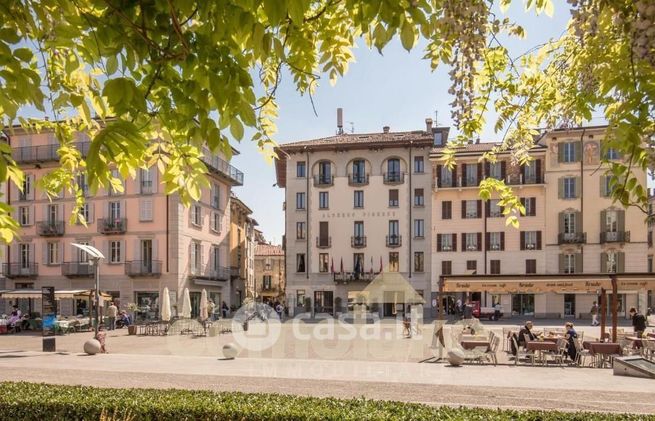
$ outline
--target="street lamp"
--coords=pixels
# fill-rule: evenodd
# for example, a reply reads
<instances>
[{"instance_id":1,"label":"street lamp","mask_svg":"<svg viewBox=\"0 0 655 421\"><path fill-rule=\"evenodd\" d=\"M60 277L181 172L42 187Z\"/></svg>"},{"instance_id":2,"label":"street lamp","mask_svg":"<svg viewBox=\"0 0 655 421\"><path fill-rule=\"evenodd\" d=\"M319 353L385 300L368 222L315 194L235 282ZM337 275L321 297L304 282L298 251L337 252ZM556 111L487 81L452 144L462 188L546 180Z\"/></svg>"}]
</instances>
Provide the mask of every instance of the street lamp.
<instances>
[{"instance_id":1,"label":"street lamp","mask_svg":"<svg viewBox=\"0 0 655 421\"><path fill-rule=\"evenodd\" d=\"M99 321L99 266L100 259L104 259L105 257L98 249L92 246L84 244L72 243L73 246L83 251L88 255L91 262L95 267L95 301L96 305L95 310L95 324L94 328L95 334L94 338L97 339L98 335Z\"/></svg>"}]
</instances>

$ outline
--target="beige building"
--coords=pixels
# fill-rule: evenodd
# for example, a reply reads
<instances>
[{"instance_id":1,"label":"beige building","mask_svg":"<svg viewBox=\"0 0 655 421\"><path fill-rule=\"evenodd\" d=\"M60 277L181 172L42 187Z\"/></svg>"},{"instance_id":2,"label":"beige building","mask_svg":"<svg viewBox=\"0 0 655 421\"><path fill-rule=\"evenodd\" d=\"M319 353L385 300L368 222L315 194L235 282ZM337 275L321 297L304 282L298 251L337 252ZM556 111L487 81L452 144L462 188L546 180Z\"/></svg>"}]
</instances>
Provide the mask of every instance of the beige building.
<instances>
[{"instance_id":1,"label":"beige building","mask_svg":"<svg viewBox=\"0 0 655 421\"><path fill-rule=\"evenodd\" d=\"M590 127L567 130L557 130L543 134L532 151L533 161L527 166L513 166L508 156L500 154L496 163L479 162L483 154L492 144L470 144L456 152L457 166L451 171L441 165L442 148L435 148L431 156L435 173L433 200L436 213L433 226L435 237L432 272L439 275L461 274L494 275L517 274L562 275L573 274L644 273L648 271L648 245L645 215L635 208L624 209L613 204L609 196L610 186L603 170L599 168L601 154L607 154L610 159L622 159L617 153L602 144L605 127ZM587 317L591 306L598 296L591 293L561 292L494 294L482 291L468 291L468 297L486 307L500 302L506 314L546 317ZM520 218L520 229L506 228L500 209L493 199L485 204L478 199L477 184L486 177L500 178L511 185L526 207L526 215ZM630 306L645 310L648 297L647 290L619 290L619 314L625 316ZM465 299L467 294L451 293L450 305L458 298ZM636 175L646 185L646 174L642 172ZM433 291L438 288L435 281Z\"/></svg>"},{"instance_id":2,"label":"beige building","mask_svg":"<svg viewBox=\"0 0 655 421\"><path fill-rule=\"evenodd\" d=\"M21 226L20 238L8 246L3 271L9 289L38 289L43 286L53 286L59 289L87 289L92 287L93 268L88 264L88 258L70 244L74 242L92 245L101 250L106 257L100 266L101 289L112 295L122 310L131 302L138 306L137 319L158 318L160 295L164 287L168 287L173 307L180 301L184 288L189 287L194 314L198 314L201 291L204 287L215 302L232 302L229 257L230 197L231 187L243 185L243 174L219 156L206 152L204 160L208 167L211 187L202 191L202 199L186 209L176 195L165 196L156 169L138 171L136 179L123 180L124 193L100 190L95 196L87 196L83 213L89 225L69 225L68 220L74 205L74 197L64 193L50 201L36 184L42 176L58 166L57 143L53 133L27 133L16 127L14 135L8 136L15 160L26 173L22 192L14 185L8 185L8 199ZM61 314L85 314L89 310L85 301L63 300ZM79 133L77 146L83 155L89 150L89 138ZM79 183L85 186L85 175L79 174ZM31 303L19 302L24 307ZM38 301L34 306L40 308Z\"/></svg>"},{"instance_id":3,"label":"beige building","mask_svg":"<svg viewBox=\"0 0 655 421\"><path fill-rule=\"evenodd\" d=\"M255 255L255 289L256 299L261 302L270 303L277 301L284 303L286 298L285 293L286 284L285 269L285 254L282 246L263 243L256 244Z\"/></svg>"},{"instance_id":4,"label":"beige building","mask_svg":"<svg viewBox=\"0 0 655 421\"><path fill-rule=\"evenodd\" d=\"M241 201L236 195L232 194L230 207L231 211L230 238L230 262L231 276L233 285L232 290L233 294L232 303L235 307L239 308L246 297L253 297L255 278L255 228L258 224L251 216L253 211Z\"/></svg>"},{"instance_id":5,"label":"beige building","mask_svg":"<svg viewBox=\"0 0 655 421\"><path fill-rule=\"evenodd\" d=\"M291 313L302 308L308 298L312 312L334 314L347 311L377 273L383 270L401 273L419 293L429 297L430 291L432 204L429 194L432 187L432 173L429 163L429 154L435 140L446 141L448 128L433 128L429 118L424 130L408 132L392 132L385 126L382 133L360 134L342 134L325 138L284 144L279 147L276 165L278 186L285 188L286 228L285 242L287 283L287 302ZM404 311L396 296L387 296L378 310L382 316L392 316Z\"/></svg>"}]
</instances>

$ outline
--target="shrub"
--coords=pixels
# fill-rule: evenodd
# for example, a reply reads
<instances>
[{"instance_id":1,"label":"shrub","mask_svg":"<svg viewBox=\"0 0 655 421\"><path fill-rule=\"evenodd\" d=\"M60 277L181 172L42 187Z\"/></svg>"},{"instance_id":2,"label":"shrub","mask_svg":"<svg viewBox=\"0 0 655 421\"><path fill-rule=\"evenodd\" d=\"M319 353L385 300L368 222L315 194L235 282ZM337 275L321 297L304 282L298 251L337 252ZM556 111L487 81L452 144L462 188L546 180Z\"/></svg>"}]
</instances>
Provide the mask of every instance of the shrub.
<instances>
[{"instance_id":1,"label":"shrub","mask_svg":"<svg viewBox=\"0 0 655 421\"><path fill-rule=\"evenodd\" d=\"M250 394L235 392L217 393L206 391L139 389L108 389L77 386L50 385L20 382L0 382L0 420L99 420L114 421L159 420L361 420L421 420L425 419L515 421L549 421L638 420L655 418L641 415L629 415L532 411L498 410L471 408L432 407L418 404L360 399L342 399L292 396L272 394Z\"/></svg>"}]
</instances>

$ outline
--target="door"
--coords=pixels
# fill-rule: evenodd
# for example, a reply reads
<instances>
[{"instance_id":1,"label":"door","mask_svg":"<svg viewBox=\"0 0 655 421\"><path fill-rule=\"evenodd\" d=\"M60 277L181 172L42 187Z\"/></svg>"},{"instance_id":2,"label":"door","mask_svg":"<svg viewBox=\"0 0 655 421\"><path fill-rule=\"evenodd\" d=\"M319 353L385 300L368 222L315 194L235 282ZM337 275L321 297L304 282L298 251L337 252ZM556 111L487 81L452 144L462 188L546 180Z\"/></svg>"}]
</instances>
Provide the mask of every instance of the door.
<instances>
[{"instance_id":1,"label":"door","mask_svg":"<svg viewBox=\"0 0 655 421\"><path fill-rule=\"evenodd\" d=\"M319 245L323 247L328 247L329 245L329 227L328 222L320 222L319 225Z\"/></svg>"},{"instance_id":2,"label":"door","mask_svg":"<svg viewBox=\"0 0 655 421\"><path fill-rule=\"evenodd\" d=\"M117 201L115 202L110 202L109 205L109 213L110 223L115 223L113 222L119 223L121 218L121 203Z\"/></svg>"},{"instance_id":3,"label":"door","mask_svg":"<svg viewBox=\"0 0 655 421\"><path fill-rule=\"evenodd\" d=\"M565 294L564 299L564 315L567 316L575 316L576 312L575 311L575 294Z\"/></svg>"},{"instance_id":4,"label":"door","mask_svg":"<svg viewBox=\"0 0 655 421\"><path fill-rule=\"evenodd\" d=\"M191 318L195 318L199 317L200 313L200 308L201 292L190 292L191 310Z\"/></svg>"},{"instance_id":5,"label":"door","mask_svg":"<svg viewBox=\"0 0 655 421\"><path fill-rule=\"evenodd\" d=\"M534 294L516 294L512 296L512 312L521 315L534 315Z\"/></svg>"},{"instance_id":6,"label":"door","mask_svg":"<svg viewBox=\"0 0 655 421\"><path fill-rule=\"evenodd\" d=\"M388 162L388 172L390 177L395 178L399 178L400 174L400 161L397 159L389 159Z\"/></svg>"},{"instance_id":7,"label":"door","mask_svg":"<svg viewBox=\"0 0 655 421\"><path fill-rule=\"evenodd\" d=\"M315 291L314 296L315 313L324 313L333 314L333 291Z\"/></svg>"}]
</instances>

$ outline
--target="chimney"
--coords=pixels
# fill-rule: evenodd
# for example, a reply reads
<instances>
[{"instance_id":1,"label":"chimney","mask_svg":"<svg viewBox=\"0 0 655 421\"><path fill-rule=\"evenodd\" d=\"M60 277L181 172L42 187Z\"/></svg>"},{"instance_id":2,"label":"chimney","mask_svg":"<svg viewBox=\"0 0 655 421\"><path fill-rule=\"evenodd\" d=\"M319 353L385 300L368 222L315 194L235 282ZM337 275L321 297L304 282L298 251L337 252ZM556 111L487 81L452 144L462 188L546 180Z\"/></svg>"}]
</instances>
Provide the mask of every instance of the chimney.
<instances>
[{"instance_id":1,"label":"chimney","mask_svg":"<svg viewBox=\"0 0 655 421\"><path fill-rule=\"evenodd\" d=\"M341 108L337 108L337 134L341 135L342 133L343 135L343 109Z\"/></svg>"},{"instance_id":2,"label":"chimney","mask_svg":"<svg viewBox=\"0 0 655 421\"><path fill-rule=\"evenodd\" d=\"M426 118L425 121L426 127L426 131L427 133L431 133L432 131L433 120L430 118Z\"/></svg>"},{"instance_id":3,"label":"chimney","mask_svg":"<svg viewBox=\"0 0 655 421\"><path fill-rule=\"evenodd\" d=\"M480 143L480 138L479 137L477 138L476 139L475 143L478 144Z\"/></svg>"},{"instance_id":4,"label":"chimney","mask_svg":"<svg viewBox=\"0 0 655 421\"><path fill-rule=\"evenodd\" d=\"M383 126L383 133L389 133L390 129L390 127L388 126Z\"/></svg>"}]
</instances>

